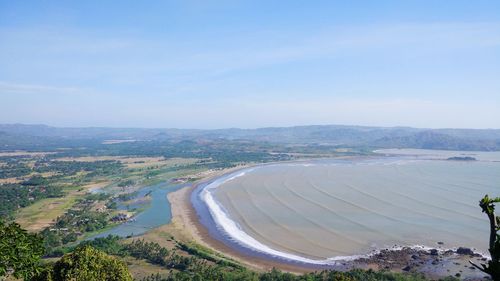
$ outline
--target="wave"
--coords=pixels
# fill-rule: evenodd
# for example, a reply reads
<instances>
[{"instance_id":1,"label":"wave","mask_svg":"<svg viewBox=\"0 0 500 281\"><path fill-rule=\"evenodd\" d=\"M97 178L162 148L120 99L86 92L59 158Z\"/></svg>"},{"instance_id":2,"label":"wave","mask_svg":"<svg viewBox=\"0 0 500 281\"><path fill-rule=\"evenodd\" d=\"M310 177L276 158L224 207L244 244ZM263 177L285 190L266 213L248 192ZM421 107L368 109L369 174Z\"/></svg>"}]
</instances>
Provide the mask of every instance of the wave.
<instances>
[{"instance_id":1,"label":"wave","mask_svg":"<svg viewBox=\"0 0 500 281\"><path fill-rule=\"evenodd\" d=\"M274 249L262 243L251 236L242 229L237 222L231 219L227 212L217 201L213 196L213 192L218 187L223 184L245 175L259 167L255 167L239 171L219 178L201 188L199 195L201 200L205 203L214 222L219 230L224 232L232 241L245 248L267 255L271 257L288 261L320 266L330 266L337 265L342 262L357 260L363 258L369 258L381 252L384 249L378 249L366 254L342 256L336 256L324 259L313 259ZM435 248L422 245L412 245L410 246L395 246L388 248L383 248L386 250L397 251L406 248L421 250L430 250ZM454 248L449 249L436 249L440 252L451 250L457 250ZM476 252L486 258L491 258L487 254ZM304 163L298 165L308 165Z\"/></svg>"},{"instance_id":2,"label":"wave","mask_svg":"<svg viewBox=\"0 0 500 281\"><path fill-rule=\"evenodd\" d=\"M333 259L317 260L311 259L293 254L283 252L273 249L268 246L261 243L242 230L237 223L230 218L213 196L212 191L222 184L245 175L247 171L241 171L226 178L220 181L215 181L205 186L200 193L201 199L205 202L212 217L217 226L236 242L242 246L252 249L256 251L276 257L292 261L295 261L309 264L322 265L336 264L334 259L340 258L336 257ZM341 261L346 259L337 259Z\"/></svg>"}]
</instances>

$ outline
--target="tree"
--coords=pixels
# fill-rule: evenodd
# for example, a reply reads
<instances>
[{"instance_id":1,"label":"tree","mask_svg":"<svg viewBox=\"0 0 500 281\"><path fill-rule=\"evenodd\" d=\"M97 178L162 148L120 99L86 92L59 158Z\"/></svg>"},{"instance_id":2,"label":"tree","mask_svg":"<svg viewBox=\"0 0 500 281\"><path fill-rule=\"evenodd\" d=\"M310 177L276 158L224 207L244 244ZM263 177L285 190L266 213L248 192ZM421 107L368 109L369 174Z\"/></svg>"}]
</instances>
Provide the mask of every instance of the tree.
<instances>
[{"instance_id":1,"label":"tree","mask_svg":"<svg viewBox=\"0 0 500 281\"><path fill-rule=\"evenodd\" d=\"M23 229L16 223L5 224L4 222L0 221L0 277L8 275L12 275L17 278L28 280L39 272L40 268L40 259L44 252L43 240L39 235L29 233Z\"/></svg>"},{"instance_id":2,"label":"tree","mask_svg":"<svg viewBox=\"0 0 500 281\"><path fill-rule=\"evenodd\" d=\"M479 205L482 209L482 212L486 213L488 217L490 225L489 250L491 257L487 264L481 264L481 267L471 262L472 265L491 276L493 280L500 280L500 237L499 233L500 227L500 216L496 216L494 212L495 210L495 203L500 203L500 197L493 198L489 198L487 194L479 203Z\"/></svg>"},{"instance_id":3,"label":"tree","mask_svg":"<svg viewBox=\"0 0 500 281\"><path fill-rule=\"evenodd\" d=\"M55 264L52 271L45 273L46 277L46 280L61 281L77 280L82 281L91 281L95 280L110 281L132 281L132 278L125 263L90 246L86 245L78 248L74 251L64 256L57 262Z\"/></svg>"}]
</instances>

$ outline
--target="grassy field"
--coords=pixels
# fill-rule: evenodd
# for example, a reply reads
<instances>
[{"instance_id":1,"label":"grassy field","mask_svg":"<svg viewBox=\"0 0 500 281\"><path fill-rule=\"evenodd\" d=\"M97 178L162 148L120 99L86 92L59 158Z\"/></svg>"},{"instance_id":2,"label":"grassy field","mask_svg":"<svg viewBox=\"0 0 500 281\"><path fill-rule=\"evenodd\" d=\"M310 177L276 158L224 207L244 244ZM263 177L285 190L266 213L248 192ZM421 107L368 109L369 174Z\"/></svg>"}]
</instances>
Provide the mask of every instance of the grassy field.
<instances>
[{"instance_id":1,"label":"grassy field","mask_svg":"<svg viewBox=\"0 0 500 281\"><path fill-rule=\"evenodd\" d=\"M43 199L27 207L20 209L16 215L16 222L28 230L36 232L52 224L55 219L63 214L67 210L73 206L79 198L91 190L97 188L101 188L106 186L111 182L107 181L103 181L81 186L69 187L65 188L65 196L58 198L51 198Z\"/></svg>"},{"instance_id":2,"label":"grassy field","mask_svg":"<svg viewBox=\"0 0 500 281\"><path fill-rule=\"evenodd\" d=\"M119 258L126 263L129 270L133 276L136 280L140 280L146 277L150 276L154 274L159 274L163 276L167 275L170 270L160 266L154 265L144 260L138 259L131 257L123 257Z\"/></svg>"},{"instance_id":3,"label":"grassy field","mask_svg":"<svg viewBox=\"0 0 500 281\"><path fill-rule=\"evenodd\" d=\"M167 166L182 165L194 163L199 159L191 158L169 158L167 159L163 157L136 157L114 156L84 156L82 157L66 157L54 158L55 161L69 161L84 162L107 161L117 161L123 164L128 168L143 168L153 166Z\"/></svg>"}]
</instances>

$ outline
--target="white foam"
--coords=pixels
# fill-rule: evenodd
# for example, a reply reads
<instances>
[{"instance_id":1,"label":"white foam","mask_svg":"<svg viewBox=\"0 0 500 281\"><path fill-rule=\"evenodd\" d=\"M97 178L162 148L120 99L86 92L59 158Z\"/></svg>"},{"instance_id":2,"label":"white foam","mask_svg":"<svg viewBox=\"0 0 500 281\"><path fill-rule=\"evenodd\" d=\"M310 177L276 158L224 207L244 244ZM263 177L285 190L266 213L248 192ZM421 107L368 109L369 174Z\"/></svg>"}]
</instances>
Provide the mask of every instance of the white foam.
<instances>
[{"instance_id":1,"label":"white foam","mask_svg":"<svg viewBox=\"0 0 500 281\"><path fill-rule=\"evenodd\" d=\"M201 199L205 202L212 217L218 228L222 230L235 242L242 246L249 248L258 252L270 255L277 258L281 258L286 260L317 265L335 265L337 262L342 261L354 260L363 257L367 257L374 254L364 255L340 256L333 257L321 260L312 259L289 253L283 252L272 248L258 241L242 230L237 223L230 218L213 196L212 191L221 185L234 179L245 175L245 174L254 169L248 169L250 170L241 171L226 178L221 180L217 180L205 186L200 193Z\"/></svg>"},{"instance_id":2,"label":"white foam","mask_svg":"<svg viewBox=\"0 0 500 281\"><path fill-rule=\"evenodd\" d=\"M215 199L212 193L219 186L232 180L242 176L257 168L250 168L218 179L207 185L201 190L200 195L201 200L206 204L211 215L218 228L226 233L229 238L240 245L258 252L266 254L276 258L286 259L285 260L304 263L314 265L336 265L338 262L355 260L361 258L368 258L379 253L380 249L364 255L337 256L319 260L307 258L302 256L285 252L274 249L258 241L245 232L236 222L232 220L224 209ZM422 245L415 245L411 246L395 246L387 249L396 251L405 248L409 248L423 250L429 250L434 248ZM438 249L439 253L450 249ZM489 258L489 255L480 253L484 257Z\"/></svg>"},{"instance_id":3,"label":"white foam","mask_svg":"<svg viewBox=\"0 0 500 281\"><path fill-rule=\"evenodd\" d=\"M241 245L259 252L271 255L272 256L294 261L303 262L303 263L323 265L334 264L338 257L334 258L336 259L315 260L288 253L283 252L273 249L268 246L261 243L243 231L235 221L231 220L227 214L215 200L211 192L216 188L222 184L242 176L246 174L247 171L242 171L221 181L215 181L204 187L200 194L201 198L206 204L211 215L218 227L221 229L236 242Z\"/></svg>"}]
</instances>

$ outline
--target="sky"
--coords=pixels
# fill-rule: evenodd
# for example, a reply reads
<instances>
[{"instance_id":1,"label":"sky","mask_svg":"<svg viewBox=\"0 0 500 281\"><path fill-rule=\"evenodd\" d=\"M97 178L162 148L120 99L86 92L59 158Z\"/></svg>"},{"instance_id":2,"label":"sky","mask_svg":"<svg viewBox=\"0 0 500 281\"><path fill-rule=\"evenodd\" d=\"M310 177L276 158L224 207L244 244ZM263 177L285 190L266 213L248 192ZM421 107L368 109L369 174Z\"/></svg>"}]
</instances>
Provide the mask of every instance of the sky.
<instances>
[{"instance_id":1,"label":"sky","mask_svg":"<svg viewBox=\"0 0 500 281\"><path fill-rule=\"evenodd\" d=\"M334 124L380 126L408 126L424 128L500 128L500 1L469 0L321 1L223 1L200 0L166 1L28 1L0 0L0 123L21 123L71 127L216 128L250 128L279 126Z\"/></svg>"}]
</instances>

